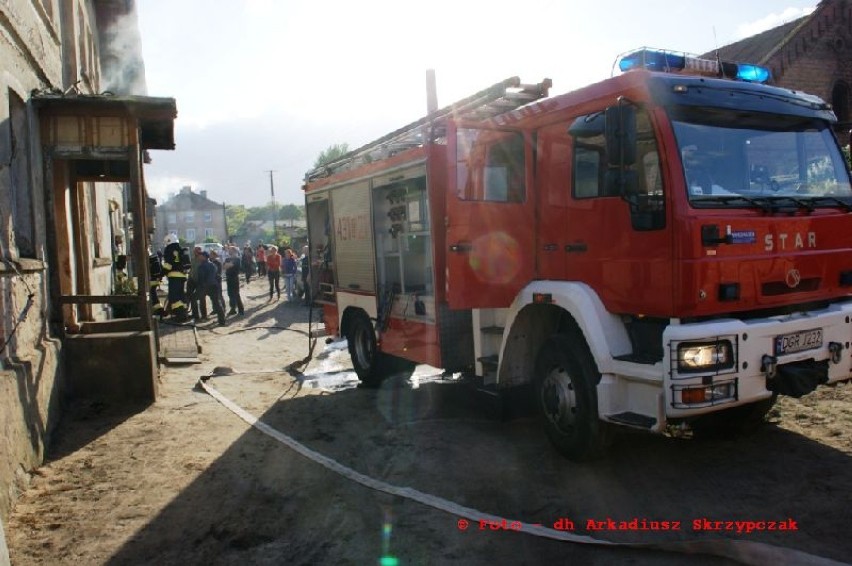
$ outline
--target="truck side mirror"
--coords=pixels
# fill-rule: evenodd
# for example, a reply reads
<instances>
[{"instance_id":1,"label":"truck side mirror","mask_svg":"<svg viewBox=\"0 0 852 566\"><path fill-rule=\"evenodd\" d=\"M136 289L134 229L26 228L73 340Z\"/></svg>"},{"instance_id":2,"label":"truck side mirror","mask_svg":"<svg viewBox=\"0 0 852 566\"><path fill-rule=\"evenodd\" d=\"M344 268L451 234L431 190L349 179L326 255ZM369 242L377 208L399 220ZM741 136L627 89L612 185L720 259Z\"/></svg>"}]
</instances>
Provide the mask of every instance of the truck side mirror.
<instances>
[{"instance_id":1,"label":"truck side mirror","mask_svg":"<svg viewBox=\"0 0 852 566\"><path fill-rule=\"evenodd\" d=\"M580 139L584 138L588 138L604 134L605 130L605 116L603 112L598 112L593 114L578 117L573 122L569 128L568 132L572 137Z\"/></svg>"},{"instance_id":2,"label":"truck side mirror","mask_svg":"<svg viewBox=\"0 0 852 566\"><path fill-rule=\"evenodd\" d=\"M635 164L637 155L637 138L636 115L635 107L628 102L619 101L617 105L611 107L606 110L605 131L608 161L611 167L625 167Z\"/></svg>"}]
</instances>

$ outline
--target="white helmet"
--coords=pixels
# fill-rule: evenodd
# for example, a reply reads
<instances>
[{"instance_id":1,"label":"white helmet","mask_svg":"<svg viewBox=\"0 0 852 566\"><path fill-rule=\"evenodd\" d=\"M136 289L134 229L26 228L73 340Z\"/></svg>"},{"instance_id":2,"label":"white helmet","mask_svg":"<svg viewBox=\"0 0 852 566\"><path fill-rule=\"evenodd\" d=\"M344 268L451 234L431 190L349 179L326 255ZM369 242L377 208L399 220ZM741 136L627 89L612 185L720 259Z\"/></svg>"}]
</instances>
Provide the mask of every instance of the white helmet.
<instances>
[{"instance_id":1,"label":"white helmet","mask_svg":"<svg viewBox=\"0 0 852 566\"><path fill-rule=\"evenodd\" d=\"M164 237L164 245L167 246L177 241L177 238L175 234L171 233L170 233Z\"/></svg>"}]
</instances>

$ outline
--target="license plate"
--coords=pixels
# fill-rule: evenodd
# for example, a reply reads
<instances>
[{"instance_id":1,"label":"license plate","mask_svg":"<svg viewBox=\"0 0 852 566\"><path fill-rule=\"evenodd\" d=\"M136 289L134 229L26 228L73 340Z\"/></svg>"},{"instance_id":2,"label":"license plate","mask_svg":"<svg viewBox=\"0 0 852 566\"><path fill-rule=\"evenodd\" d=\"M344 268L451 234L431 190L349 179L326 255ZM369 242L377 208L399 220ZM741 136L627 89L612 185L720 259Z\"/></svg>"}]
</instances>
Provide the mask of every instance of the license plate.
<instances>
[{"instance_id":1,"label":"license plate","mask_svg":"<svg viewBox=\"0 0 852 566\"><path fill-rule=\"evenodd\" d=\"M810 329L788 334L780 335L775 337L775 355L789 354L798 352L822 347L823 343L823 332L821 328L816 329Z\"/></svg>"}]
</instances>

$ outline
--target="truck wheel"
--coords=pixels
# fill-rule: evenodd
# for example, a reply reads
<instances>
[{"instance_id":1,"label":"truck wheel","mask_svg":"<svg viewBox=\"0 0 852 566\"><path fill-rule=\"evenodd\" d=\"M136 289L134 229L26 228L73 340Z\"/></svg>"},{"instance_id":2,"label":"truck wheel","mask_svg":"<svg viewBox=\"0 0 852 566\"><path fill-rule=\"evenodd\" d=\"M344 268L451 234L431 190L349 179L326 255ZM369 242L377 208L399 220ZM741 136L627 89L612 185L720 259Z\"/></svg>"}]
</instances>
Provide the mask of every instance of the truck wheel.
<instances>
[{"instance_id":1,"label":"truck wheel","mask_svg":"<svg viewBox=\"0 0 852 566\"><path fill-rule=\"evenodd\" d=\"M363 314L358 314L352 321L347 334L348 348L353 366L362 383L369 386L378 386L383 378L379 371L379 354L374 329L368 317Z\"/></svg>"},{"instance_id":2,"label":"truck wheel","mask_svg":"<svg viewBox=\"0 0 852 566\"><path fill-rule=\"evenodd\" d=\"M352 321L347 334L348 348L353 366L362 384L367 387L378 387L385 378L391 375L407 379L412 374L416 364L411 361L378 351L375 332L369 318L364 314L359 314Z\"/></svg>"},{"instance_id":3,"label":"truck wheel","mask_svg":"<svg viewBox=\"0 0 852 566\"><path fill-rule=\"evenodd\" d=\"M601 456L608 445L609 437L607 425L599 419L597 407L597 394L596 387L600 380L600 375L583 339L572 334L557 334L548 339L541 348L536 359L535 392L537 410L550 440L560 453L573 460L586 460Z\"/></svg>"}]
</instances>

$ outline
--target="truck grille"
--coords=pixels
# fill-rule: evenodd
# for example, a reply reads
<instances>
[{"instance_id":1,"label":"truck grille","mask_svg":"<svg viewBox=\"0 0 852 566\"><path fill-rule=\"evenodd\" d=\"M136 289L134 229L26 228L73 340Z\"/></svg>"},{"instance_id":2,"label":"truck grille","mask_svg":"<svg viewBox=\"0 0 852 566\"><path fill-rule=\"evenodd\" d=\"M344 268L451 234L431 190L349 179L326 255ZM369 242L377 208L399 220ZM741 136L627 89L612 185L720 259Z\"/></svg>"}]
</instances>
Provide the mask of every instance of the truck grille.
<instances>
[{"instance_id":1,"label":"truck grille","mask_svg":"<svg viewBox=\"0 0 852 566\"><path fill-rule=\"evenodd\" d=\"M797 286L791 288L785 281L775 281L762 284L762 294L765 296L776 296L793 293L814 291L820 288L821 278L817 277L815 278L806 278L801 280Z\"/></svg>"}]
</instances>

